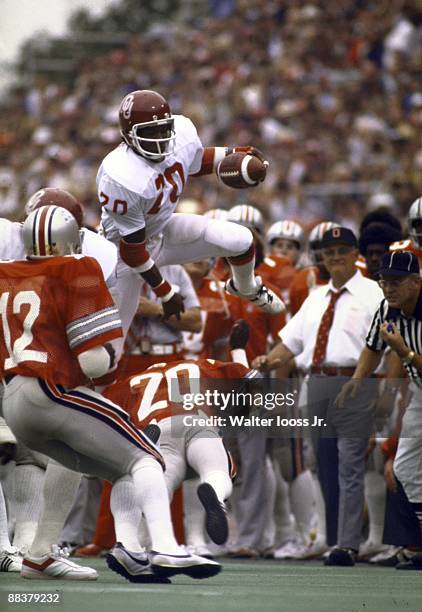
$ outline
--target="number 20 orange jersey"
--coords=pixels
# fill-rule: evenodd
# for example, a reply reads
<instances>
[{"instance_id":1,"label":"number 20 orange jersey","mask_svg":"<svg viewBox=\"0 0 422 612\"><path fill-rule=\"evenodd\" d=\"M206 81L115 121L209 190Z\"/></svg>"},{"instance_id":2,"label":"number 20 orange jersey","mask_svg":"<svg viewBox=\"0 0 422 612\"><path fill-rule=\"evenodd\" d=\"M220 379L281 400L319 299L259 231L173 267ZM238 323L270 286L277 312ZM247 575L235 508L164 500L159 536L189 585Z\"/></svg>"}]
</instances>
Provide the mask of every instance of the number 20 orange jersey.
<instances>
[{"instance_id":1,"label":"number 20 orange jersey","mask_svg":"<svg viewBox=\"0 0 422 612\"><path fill-rule=\"evenodd\" d=\"M200 405L195 402L196 394L203 394L207 391L222 390L221 381L228 380L234 381L244 378L250 369L240 364L231 362L224 362L208 359L186 360L177 362L156 364L151 366L143 373L118 382L107 389L105 394L108 399L115 401L129 413L133 422L142 428L153 420L159 421L177 414L188 414L199 410L212 414L218 413L218 407L214 404L208 410L205 402ZM223 389L227 391L231 385L225 384Z\"/></svg>"},{"instance_id":2,"label":"number 20 orange jersey","mask_svg":"<svg viewBox=\"0 0 422 612\"><path fill-rule=\"evenodd\" d=\"M77 355L87 350L122 336L121 324L117 309L105 284L101 270L96 260L90 257L78 256L66 256L35 260L5 262L0 264L0 373L2 377L12 374L39 378L71 388L86 383L87 379L79 365Z\"/></svg>"}]
</instances>

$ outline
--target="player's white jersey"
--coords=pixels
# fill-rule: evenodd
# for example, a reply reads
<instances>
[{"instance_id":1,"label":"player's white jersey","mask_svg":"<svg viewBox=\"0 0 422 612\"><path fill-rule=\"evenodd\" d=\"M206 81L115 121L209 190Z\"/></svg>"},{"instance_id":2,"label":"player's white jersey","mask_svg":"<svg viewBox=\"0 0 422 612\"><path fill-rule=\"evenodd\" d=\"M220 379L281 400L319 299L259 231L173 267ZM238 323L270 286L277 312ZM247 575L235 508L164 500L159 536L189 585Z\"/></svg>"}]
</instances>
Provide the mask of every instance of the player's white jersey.
<instances>
[{"instance_id":1,"label":"player's white jersey","mask_svg":"<svg viewBox=\"0 0 422 612\"><path fill-rule=\"evenodd\" d=\"M121 237L131 234L145 227L147 239L161 233L169 221L185 185L188 175L198 172L202 164L203 147L196 130L191 120L181 115L174 115L175 141L174 151L161 162L155 163L147 160L137 154L129 147L123 143L107 155L100 166L97 177L98 196L102 209L102 223L106 237L117 244Z\"/></svg>"},{"instance_id":2,"label":"player's white jersey","mask_svg":"<svg viewBox=\"0 0 422 612\"><path fill-rule=\"evenodd\" d=\"M82 246L82 251L83 255L90 256L96 259L102 270L104 278L109 288L115 281L115 270L117 263L118 255L116 246L107 240L102 236L86 228L81 228Z\"/></svg>"},{"instance_id":3,"label":"player's white jersey","mask_svg":"<svg viewBox=\"0 0 422 612\"><path fill-rule=\"evenodd\" d=\"M23 243L22 230L22 224L17 222L12 222L4 218L0 218L0 260L20 260L26 257Z\"/></svg>"},{"instance_id":4,"label":"player's white jersey","mask_svg":"<svg viewBox=\"0 0 422 612\"><path fill-rule=\"evenodd\" d=\"M103 237L86 228L81 228L82 240L82 254L88 256L95 258L99 263L108 286L114 284L114 273L117 262L117 251L116 247ZM0 218L0 260L22 260L26 258L22 233L22 224L17 222L12 222L6 219Z\"/></svg>"}]
</instances>

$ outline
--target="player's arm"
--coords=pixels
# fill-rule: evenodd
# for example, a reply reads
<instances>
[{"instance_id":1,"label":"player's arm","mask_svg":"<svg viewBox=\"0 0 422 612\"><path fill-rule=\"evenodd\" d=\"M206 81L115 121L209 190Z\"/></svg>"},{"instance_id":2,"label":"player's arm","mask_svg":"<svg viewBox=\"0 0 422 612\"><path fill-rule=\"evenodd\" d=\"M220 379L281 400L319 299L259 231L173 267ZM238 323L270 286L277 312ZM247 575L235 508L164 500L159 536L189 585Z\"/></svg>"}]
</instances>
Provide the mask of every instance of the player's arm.
<instances>
[{"instance_id":1,"label":"player's arm","mask_svg":"<svg viewBox=\"0 0 422 612\"><path fill-rule=\"evenodd\" d=\"M174 315L179 320L185 309L182 296L174 290L168 281L163 278L153 259L151 258L146 246L146 242L145 227L121 238L119 246L120 254L123 261L130 267L140 274L145 281L152 289L161 302L163 311L163 318L166 319Z\"/></svg>"},{"instance_id":2,"label":"player's arm","mask_svg":"<svg viewBox=\"0 0 422 612\"><path fill-rule=\"evenodd\" d=\"M73 267L69 266L67 272L69 276L68 282L69 290L66 320L66 331L69 347L75 355L84 374L91 379L98 379L108 373L115 368L115 352L111 343L123 335L119 314L104 280L101 268L97 261L90 257L76 257Z\"/></svg>"},{"instance_id":3,"label":"player's arm","mask_svg":"<svg viewBox=\"0 0 422 612\"><path fill-rule=\"evenodd\" d=\"M190 176L200 176L215 173L219 164L227 155L234 153L245 153L259 158L263 163L268 165L268 163L261 151L255 147L251 146L246 146L242 147L207 147L203 149L203 152L200 169L195 173Z\"/></svg>"},{"instance_id":4,"label":"player's arm","mask_svg":"<svg viewBox=\"0 0 422 612\"><path fill-rule=\"evenodd\" d=\"M188 331L194 333L200 332L202 328L201 316L199 307L191 307L193 308L188 308L181 314L179 319L172 318L166 321L166 324L173 329L183 331ZM142 296L140 299L137 311L141 316L155 318L153 317L164 318L164 311L161 304Z\"/></svg>"}]
</instances>

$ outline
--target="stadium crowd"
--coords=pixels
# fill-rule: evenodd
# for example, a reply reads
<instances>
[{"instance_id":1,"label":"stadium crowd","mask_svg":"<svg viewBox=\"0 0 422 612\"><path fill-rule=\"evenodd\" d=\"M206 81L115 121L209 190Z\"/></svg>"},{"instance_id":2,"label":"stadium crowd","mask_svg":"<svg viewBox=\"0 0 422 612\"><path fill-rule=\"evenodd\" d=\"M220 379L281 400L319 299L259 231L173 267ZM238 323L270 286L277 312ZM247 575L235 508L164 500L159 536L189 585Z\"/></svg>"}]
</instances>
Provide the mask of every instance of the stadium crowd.
<instances>
[{"instance_id":1,"label":"stadium crowd","mask_svg":"<svg viewBox=\"0 0 422 612\"><path fill-rule=\"evenodd\" d=\"M14 218L22 212L22 202L41 186L68 188L87 206L89 224L96 225L99 215L94 186L100 160L119 140L117 110L123 95L135 89L156 89L169 100L173 112L185 114L193 120L203 141L224 145L255 143L271 160L269 176L259 193L231 193L211 180L192 182L183 197L194 199L199 210L217 207L229 208L245 198L261 210L268 222L287 217L309 226L330 217L356 228L371 202L371 195L382 193L395 214L404 218L408 207L422 189L421 127L422 95L418 68L421 62L420 17L410 1L394 0L390 2L316 2L312 3L240 0L211 3L210 13L192 23L178 22L129 39L127 45L104 56L84 56L71 83L55 81L45 74L36 74L2 99L0 176L2 215Z\"/></svg>"},{"instance_id":2,"label":"stadium crowd","mask_svg":"<svg viewBox=\"0 0 422 612\"><path fill-rule=\"evenodd\" d=\"M212 378L205 359L238 360L237 368L276 369L275 377L291 380L302 400L287 417L300 417L312 392L305 374L350 378L359 359L375 308L384 295L377 283L379 271L418 275L421 246L416 235L422 220L420 197L422 189L422 87L417 78L422 55L420 18L412 2L266 2L210 2L209 14L196 21L131 37L127 45L106 55L82 60L72 85L54 82L38 74L30 85L17 87L4 99L0 124L0 217L16 221L34 212L24 204L41 187L70 191L83 205L84 225L97 228L101 213L94 182L102 160L120 142L119 105L129 92L139 89L157 90L168 100L172 113L185 115L193 121L204 145L257 146L270 162L265 182L254 190L230 190L213 176L190 178L176 211L198 214L211 223L228 221L251 229L256 253L255 270L266 291L286 303L286 312L270 312L271 300L256 305L241 298L230 284L230 266L236 283L250 249L234 249L221 258L163 268L157 287L168 282L184 297L186 311L168 320L164 297L173 300L175 291L160 295L147 277L149 258L132 265L144 278L139 305L127 337L117 385L105 392L106 398L126 408L142 429L152 421L122 398L131 396L125 376L139 374L151 365L162 378L162 362L192 361ZM202 559L225 554L238 558L310 559L325 556L326 565L353 565L357 559L420 568L420 499L409 494L406 467L402 484L395 482L392 465L398 442L400 424L408 399L404 372L387 358L376 375L379 416L376 430L362 433L359 448L332 447L336 432L326 444L326 456L320 456L321 443L303 432L287 441L269 439L264 429L237 435L228 445L240 469L230 502L230 532L222 535L210 518L210 504L220 522L220 503L229 497L232 485L218 466L208 475L191 440L186 440L186 466L173 465L172 457L178 453L163 422L162 451L171 468L166 483L171 493L182 482L184 469L193 468L202 479L184 482L185 540L190 554ZM127 564L126 549L139 553L133 546L113 546L126 538L138 515L124 510L132 506L128 490L118 492L125 508L110 500L110 485L85 476L60 539L78 557L100 556L112 548L116 563ZM332 294L355 279L362 300L347 306L339 291L340 308L351 313L356 329L353 350L324 364L330 326L322 307L326 284ZM20 523L15 530L15 545L27 555L42 507L41 500L22 508L22 480L9 496L9 510L20 503ZM314 336L300 337L297 323L305 297L319 295L322 309L313 325ZM269 349L281 339L289 351L273 365ZM391 526L407 502L407 522L398 535ZM419 380L411 366L414 350L403 356L410 377ZM15 572L19 562L9 556L0 570ZM47 468L25 455L22 464L38 470ZM174 523L181 531L181 500L173 512ZM250 329L236 334L239 318L247 321ZM322 400L334 404L342 385ZM204 487L204 480L217 491L217 503ZM203 453L210 463L215 449L206 449L202 440ZM395 343L386 335L384 339L395 355ZM82 567L80 579L93 579L87 570ZM342 438L340 423L332 421L333 428ZM400 253L407 248L410 259L408 265ZM87 514L94 506L99 512L89 520ZM209 575L218 570L211 563L206 567ZM328 258L343 257L337 267ZM364 521L364 492L368 517ZM69 561L70 572L79 572ZM366 406L375 398L365 396ZM35 541L41 540L39 525Z\"/></svg>"}]
</instances>

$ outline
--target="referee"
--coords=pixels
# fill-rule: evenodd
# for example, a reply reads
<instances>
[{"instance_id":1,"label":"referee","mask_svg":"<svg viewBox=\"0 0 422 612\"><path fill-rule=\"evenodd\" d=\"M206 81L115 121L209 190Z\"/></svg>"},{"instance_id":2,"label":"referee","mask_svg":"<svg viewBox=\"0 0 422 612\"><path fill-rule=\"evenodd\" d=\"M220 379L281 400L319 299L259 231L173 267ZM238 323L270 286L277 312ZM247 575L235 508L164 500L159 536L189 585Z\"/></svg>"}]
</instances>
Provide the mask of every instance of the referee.
<instances>
[{"instance_id":1,"label":"referee","mask_svg":"<svg viewBox=\"0 0 422 612\"><path fill-rule=\"evenodd\" d=\"M394 473L403 489L418 520L420 529L422 534L422 281L417 257L412 253L403 251L385 254L382 259L379 283L385 295L374 317L366 341L366 345L361 354L353 377L343 387L337 399L337 405L341 408L347 399L353 398L363 381L373 373L380 361L383 352L388 345L399 357L408 373L411 383L412 397L403 418L401 434L394 464ZM422 552L418 552L408 563L411 567L399 569L422 569Z\"/></svg>"}]
</instances>

